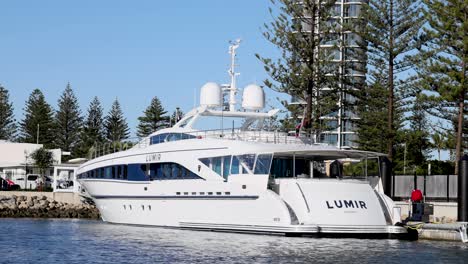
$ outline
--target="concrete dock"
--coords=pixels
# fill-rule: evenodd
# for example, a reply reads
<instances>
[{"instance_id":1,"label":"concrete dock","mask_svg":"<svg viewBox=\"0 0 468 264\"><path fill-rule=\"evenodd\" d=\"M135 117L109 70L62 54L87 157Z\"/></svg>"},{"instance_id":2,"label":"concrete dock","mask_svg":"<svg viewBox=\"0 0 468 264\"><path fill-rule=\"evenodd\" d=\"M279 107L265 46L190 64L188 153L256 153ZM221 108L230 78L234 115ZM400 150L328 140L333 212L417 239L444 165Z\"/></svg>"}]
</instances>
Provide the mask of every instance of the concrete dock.
<instances>
[{"instance_id":1,"label":"concrete dock","mask_svg":"<svg viewBox=\"0 0 468 264\"><path fill-rule=\"evenodd\" d=\"M468 222L462 222L442 224L427 223L413 222L409 222L408 225L412 228L418 230L419 239L435 240L456 241L467 243L468 241L468 235L467 231L468 227Z\"/></svg>"}]
</instances>

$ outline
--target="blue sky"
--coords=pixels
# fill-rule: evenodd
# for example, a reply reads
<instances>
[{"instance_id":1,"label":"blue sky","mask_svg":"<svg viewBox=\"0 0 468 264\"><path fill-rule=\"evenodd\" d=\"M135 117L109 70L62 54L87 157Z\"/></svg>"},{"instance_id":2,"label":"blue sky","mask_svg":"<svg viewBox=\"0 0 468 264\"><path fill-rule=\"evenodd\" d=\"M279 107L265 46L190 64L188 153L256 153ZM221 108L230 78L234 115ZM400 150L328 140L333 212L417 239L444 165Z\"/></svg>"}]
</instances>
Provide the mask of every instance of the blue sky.
<instances>
[{"instance_id":1,"label":"blue sky","mask_svg":"<svg viewBox=\"0 0 468 264\"><path fill-rule=\"evenodd\" d=\"M276 56L279 52L262 37L262 25L272 19L268 11L270 0L244 0L236 1L214 0L186 1L92 1L88 0L72 1L19 1L0 1L0 83L9 90L11 99L14 105L16 120L22 120L24 103L33 89L40 88L44 93L48 102L55 108L59 97L69 81L77 95L83 114L94 96L99 97L107 113L113 100L118 97L128 122L134 133L138 118L149 104L153 96L158 96L166 109L172 111L178 105L186 112L193 107L195 91L208 81L223 83L229 82L227 71L229 64L228 41L238 38L244 40L238 51L239 88L251 83L260 84L267 77L262 65L255 57L255 52L267 56ZM267 90L271 104L278 104L276 98L279 94Z\"/></svg>"}]
</instances>

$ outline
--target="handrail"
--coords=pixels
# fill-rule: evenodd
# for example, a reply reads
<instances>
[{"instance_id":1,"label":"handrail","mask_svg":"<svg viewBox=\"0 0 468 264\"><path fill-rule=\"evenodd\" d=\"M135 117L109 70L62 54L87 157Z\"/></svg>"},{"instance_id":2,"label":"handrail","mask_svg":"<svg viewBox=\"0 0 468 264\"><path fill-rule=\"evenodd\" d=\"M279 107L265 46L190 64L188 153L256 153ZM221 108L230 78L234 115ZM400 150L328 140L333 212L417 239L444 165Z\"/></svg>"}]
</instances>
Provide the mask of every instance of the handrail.
<instances>
[{"instance_id":1,"label":"handrail","mask_svg":"<svg viewBox=\"0 0 468 264\"><path fill-rule=\"evenodd\" d=\"M257 130L242 130L238 128L229 128L225 129L219 129L203 130L183 132L173 132L173 134L184 134L193 136L200 139L205 138L216 139L233 140L278 144L285 144L306 145L317 144L310 138L301 135L297 136L292 136L286 132ZM134 138L130 138L125 141L118 141L112 142L108 141L100 143L96 143L89 149L88 154L89 158L92 159L102 156L134 148L147 148L150 144L150 138L148 137L143 138L135 137Z\"/></svg>"}]
</instances>

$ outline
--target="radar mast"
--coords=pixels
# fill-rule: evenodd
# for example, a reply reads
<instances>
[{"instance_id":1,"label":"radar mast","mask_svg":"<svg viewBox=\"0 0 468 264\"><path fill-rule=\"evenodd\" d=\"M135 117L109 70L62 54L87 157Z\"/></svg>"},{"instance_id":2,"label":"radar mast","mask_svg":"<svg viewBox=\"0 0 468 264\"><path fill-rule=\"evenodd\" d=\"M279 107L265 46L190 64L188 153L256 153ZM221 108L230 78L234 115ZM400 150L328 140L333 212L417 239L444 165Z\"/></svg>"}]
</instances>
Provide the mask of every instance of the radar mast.
<instances>
[{"instance_id":1,"label":"radar mast","mask_svg":"<svg viewBox=\"0 0 468 264\"><path fill-rule=\"evenodd\" d=\"M236 64L235 65L236 53L236 49L239 48L241 40L239 39L234 40L236 41L230 41L229 52L231 56L231 63L230 68L228 71L229 74L231 79L230 85L224 90L229 91L229 111L233 112L234 110L235 112L236 100L236 95L237 91L236 82L236 77L240 75L240 73L235 72L235 68Z\"/></svg>"}]
</instances>

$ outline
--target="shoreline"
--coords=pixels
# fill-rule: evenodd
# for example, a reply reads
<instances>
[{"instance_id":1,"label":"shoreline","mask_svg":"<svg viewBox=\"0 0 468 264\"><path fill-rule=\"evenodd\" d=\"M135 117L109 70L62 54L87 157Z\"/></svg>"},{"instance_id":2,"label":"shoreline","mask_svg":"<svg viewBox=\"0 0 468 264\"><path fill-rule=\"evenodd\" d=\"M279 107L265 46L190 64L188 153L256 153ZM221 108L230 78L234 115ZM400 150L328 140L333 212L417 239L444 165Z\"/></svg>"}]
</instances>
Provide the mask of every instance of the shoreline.
<instances>
[{"instance_id":1,"label":"shoreline","mask_svg":"<svg viewBox=\"0 0 468 264\"><path fill-rule=\"evenodd\" d=\"M10 196L0 195L0 218L65 218L88 219L100 219L100 213L94 205L82 203L78 204L74 203L68 203L55 200L44 195L40 196L36 195L31 196L19 195L12 195Z\"/></svg>"}]
</instances>

